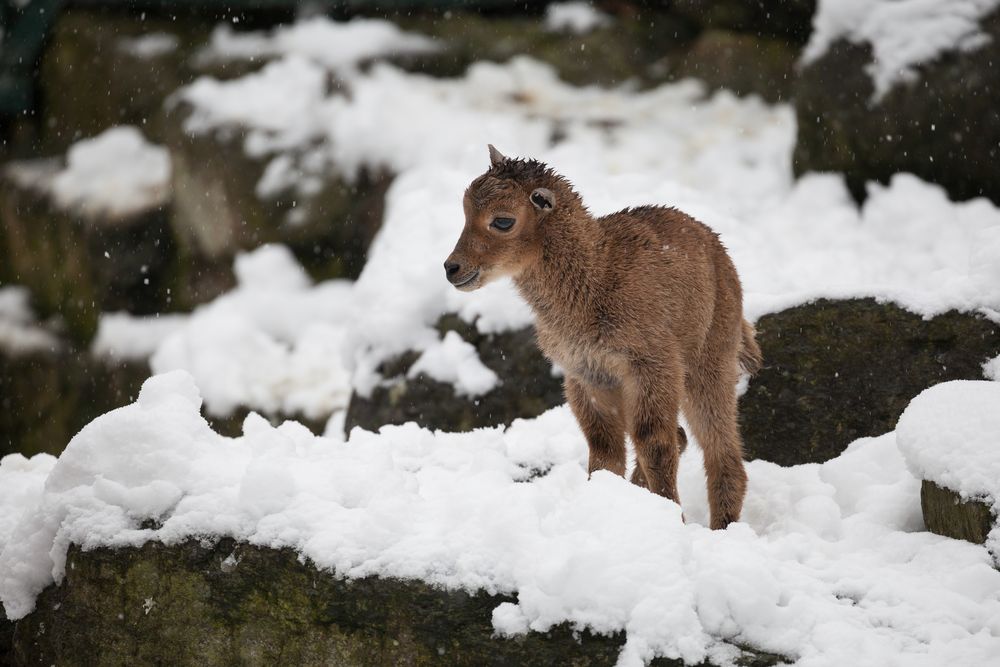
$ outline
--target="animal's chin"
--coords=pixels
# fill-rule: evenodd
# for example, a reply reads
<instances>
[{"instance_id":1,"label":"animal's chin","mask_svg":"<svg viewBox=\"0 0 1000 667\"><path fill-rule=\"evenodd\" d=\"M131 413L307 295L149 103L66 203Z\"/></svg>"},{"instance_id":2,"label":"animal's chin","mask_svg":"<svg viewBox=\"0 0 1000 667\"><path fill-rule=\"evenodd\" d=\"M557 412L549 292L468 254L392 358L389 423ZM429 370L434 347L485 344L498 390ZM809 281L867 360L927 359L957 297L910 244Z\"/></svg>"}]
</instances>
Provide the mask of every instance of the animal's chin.
<instances>
[{"instance_id":1,"label":"animal's chin","mask_svg":"<svg viewBox=\"0 0 1000 667\"><path fill-rule=\"evenodd\" d=\"M460 282L453 284L458 290L467 292L475 290L482 286L481 270L476 270L471 274Z\"/></svg>"}]
</instances>

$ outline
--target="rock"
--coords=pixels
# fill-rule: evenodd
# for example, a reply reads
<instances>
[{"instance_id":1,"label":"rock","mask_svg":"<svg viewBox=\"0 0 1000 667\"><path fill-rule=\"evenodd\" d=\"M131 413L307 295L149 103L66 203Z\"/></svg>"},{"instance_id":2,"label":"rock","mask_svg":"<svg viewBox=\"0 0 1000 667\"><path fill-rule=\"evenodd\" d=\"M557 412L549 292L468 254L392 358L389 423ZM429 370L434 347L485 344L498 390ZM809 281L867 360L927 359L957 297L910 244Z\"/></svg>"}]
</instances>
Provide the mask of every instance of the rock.
<instances>
[{"instance_id":1,"label":"rock","mask_svg":"<svg viewBox=\"0 0 1000 667\"><path fill-rule=\"evenodd\" d=\"M515 418L530 418L564 402L561 379L553 376L550 364L542 355L535 342L533 329L529 328L497 334L480 334L476 328L453 315L447 315L437 324L440 332L455 331L476 348L482 363L500 376L501 385L475 400L456 395L452 385L438 382L422 374L408 380L407 373L419 355L413 351L384 364L381 371L385 381L377 387L369 398L354 394L351 399L345 422L346 432L357 426L373 431L386 424L398 424L413 421L424 427L449 431L468 431L475 428L510 424Z\"/></svg>"},{"instance_id":2,"label":"rock","mask_svg":"<svg viewBox=\"0 0 1000 667\"><path fill-rule=\"evenodd\" d=\"M0 603L0 666L14 665L12 652L13 646L14 623L7 619L3 605Z\"/></svg>"},{"instance_id":3,"label":"rock","mask_svg":"<svg viewBox=\"0 0 1000 667\"><path fill-rule=\"evenodd\" d=\"M468 12L447 12L443 20L439 14L394 17L404 29L435 37L444 44L442 53L394 59L398 64L410 70L425 72L435 76L461 76L471 63L482 60L504 62L517 55L526 55L552 65L563 80L576 85L617 85L633 80L647 87L670 79L668 64L671 58L680 54L697 32L694 26L672 13L647 11L618 14L610 24L582 35L548 31L541 16L509 14L485 15Z\"/></svg>"},{"instance_id":4,"label":"rock","mask_svg":"<svg viewBox=\"0 0 1000 667\"><path fill-rule=\"evenodd\" d=\"M357 276L364 264L367 248L381 224L385 193L392 177L384 172L363 172L352 182L340 176L330 167L307 193L287 190L263 197L257 193L258 183L275 156L250 157L244 149L245 129L235 127L217 131L192 134L184 130L184 122L191 110L187 104L181 104L170 113L166 140L171 152L174 201L171 223L185 261L210 275L228 275L236 252L272 242L286 243L315 280Z\"/></svg>"},{"instance_id":5,"label":"rock","mask_svg":"<svg viewBox=\"0 0 1000 667\"><path fill-rule=\"evenodd\" d=\"M757 327L765 365L740 400L740 414L747 459L759 458L784 465L826 461L837 456L855 439L890 432L910 400L927 387L952 379L983 379L982 363L1000 354L1000 326L978 315L949 312L927 320L891 304L878 304L872 298L841 301L821 300L760 318Z\"/></svg>"},{"instance_id":6,"label":"rock","mask_svg":"<svg viewBox=\"0 0 1000 667\"><path fill-rule=\"evenodd\" d=\"M61 10L42 60L38 83L44 102L41 108L40 130L44 149L49 153L63 150L77 140L94 135L114 125L128 124L140 126L152 137L158 138L158 115L165 98L196 74L188 63L189 54L209 37L210 22L190 16L161 17L78 7Z\"/></svg>"},{"instance_id":7,"label":"rock","mask_svg":"<svg viewBox=\"0 0 1000 667\"><path fill-rule=\"evenodd\" d=\"M812 17L816 8L816 0L673 0L670 4L670 10L677 15L682 16L705 28L723 28L739 32L779 37L792 43L803 44L807 40L812 28Z\"/></svg>"},{"instance_id":8,"label":"rock","mask_svg":"<svg viewBox=\"0 0 1000 667\"><path fill-rule=\"evenodd\" d=\"M149 376L148 364L135 362L114 362L95 359L87 353L64 346L56 350L37 350L20 354L0 349L0 457L17 452L29 457L38 453L60 454L73 436L85 425L100 415L134 401L142 382Z\"/></svg>"},{"instance_id":9,"label":"rock","mask_svg":"<svg viewBox=\"0 0 1000 667\"><path fill-rule=\"evenodd\" d=\"M169 310L173 299L171 289L176 281L174 248L168 222L169 210L166 194L151 196L143 205L125 210L90 210L84 205L60 203L54 193L53 183L64 171L62 161L42 159L9 164L0 175L0 239L5 247L7 280L28 286L35 297L35 305L43 317L60 315L71 338L81 342L89 341L95 332L99 313L108 310L126 310L139 315Z\"/></svg>"},{"instance_id":10,"label":"rock","mask_svg":"<svg viewBox=\"0 0 1000 667\"><path fill-rule=\"evenodd\" d=\"M924 179L942 185L955 200L986 196L1000 205L1000 181L996 177L996 166L1000 157L1000 125L997 121L998 84L995 65L1000 59L1000 10L982 20L981 27L992 39L973 51L954 50L918 67L918 81L895 85L881 100L873 101L874 85L866 69L873 59L871 46L836 41L825 54L803 68L794 87L798 130L794 159L795 174L813 171L843 171L855 196L863 199L867 180L887 181L895 172L911 172Z\"/></svg>"},{"instance_id":11,"label":"rock","mask_svg":"<svg viewBox=\"0 0 1000 667\"><path fill-rule=\"evenodd\" d=\"M781 39L715 29L709 29L702 33L682 57L671 73L677 78L691 77L701 79L711 88L726 88L740 95L756 94L771 102L787 100L790 96L795 74L795 66L798 55L796 47Z\"/></svg>"},{"instance_id":12,"label":"rock","mask_svg":"<svg viewBox=\"0 0 1000 667\"><path fill-rule=\"evenodd\" d=\"M926 528L931 532L956 539L961 539L980 544L984 543L995 522L992 512L986 503L973 500L962 501L960 494L923 479L921 487L921 507Z\"/></svg>"},{"instance_id":13,"label":"rock","mask_svg":"<svg viewBox=\"0 0 1000 667\"><path fill-rule=\"evenodd\" d=\"M346 582L302 562L294 551L266 549L221 538L218 542L190 541L171 546L151 542L137 548L83 550L71 545L64 581L40 594L35 611L16 623L13 642L15 664L77 664L100 665L157 664L168 654L173 665L373 665L614 665L624 636L597 636L588 632L574 633L566 625L512 639L495 638L491 622L492 609L512 597L438 589L421 582L370 577ZM778 665L780 657L747 651L742 665ZM679 660L656 659L652 665L682 667Z\"/></svg>"}]
</instances>

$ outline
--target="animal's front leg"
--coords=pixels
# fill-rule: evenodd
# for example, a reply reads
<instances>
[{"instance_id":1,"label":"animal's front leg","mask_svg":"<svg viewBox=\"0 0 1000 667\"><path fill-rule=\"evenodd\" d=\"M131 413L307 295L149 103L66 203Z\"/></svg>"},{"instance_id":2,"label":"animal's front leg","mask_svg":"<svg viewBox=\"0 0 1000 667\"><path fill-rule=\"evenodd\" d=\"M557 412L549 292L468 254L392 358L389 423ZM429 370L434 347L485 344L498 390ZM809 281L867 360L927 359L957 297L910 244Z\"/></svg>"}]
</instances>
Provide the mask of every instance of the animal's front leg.
<instances>
[{"instance_id":1,"label":"animal's front leg","mask_svg":"<svg viewBox=\"0 0 1000 667\"><path fill-rule=\"evenodd\" d=\"M638 360L632 364L630 376L626 385L625 401L629 416L629 427L636 451L637 471L632 480L647 487L650 491L680 503L677 487L677 475L681 444L677 422L678 410L682 384L679 372L674 372L674 365L645 360Z\"/></svg>"},{"instance_id":2,"label":"animal's front leg","mask_svg":"<svg viewBox=\"0 0 1000 667\"><path fill-rule=\"evenodd\" d=\"M621 393L617 390L592 388L575 378L567 376L564 385L567 400L587 439L589 448L589 473L603 469L624 476L626 465L625 430Z\"/></svg>"}]
</instances>

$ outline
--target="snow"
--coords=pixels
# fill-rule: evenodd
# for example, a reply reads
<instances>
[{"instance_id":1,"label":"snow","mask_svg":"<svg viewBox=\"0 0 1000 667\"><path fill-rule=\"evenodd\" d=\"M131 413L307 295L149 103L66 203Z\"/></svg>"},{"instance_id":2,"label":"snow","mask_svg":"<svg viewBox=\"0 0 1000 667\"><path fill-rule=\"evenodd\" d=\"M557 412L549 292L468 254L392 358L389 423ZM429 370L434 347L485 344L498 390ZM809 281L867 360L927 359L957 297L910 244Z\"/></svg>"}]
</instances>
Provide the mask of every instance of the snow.
<instances>
[{"instance_id":1,"label":"snow","mask_svg":"<svg viewBox=\"0 0 1000 667\"><path fill-rule=\"evenodd\" d=\"M989 381L950 381L930 387L913 399L901 417L897 428L900 447L914 475L955 491L964 498L987 499L1000 511L1000 383Z\"/></svg>"},{"instance_id":2,"label":"snow","mask_svg":"<svg viewBox=\"0 0 1000 667\"><path fill-rule=\"evenodd\" d=\"M475 347L468 343L456 331L448 331L440 342L434 344L424 351L407 373L409 378L424 374L438 381L453 384L458 395L472 397L484 394L495 388L499 381L497 375L480 361Z\"/></svg>"},{"instance_id":3,"label":"snow","mask_svg":"<svg viewBox=\"0 0 1000 667\"><path fill-rule=\"evenodd\" d=\"M266 281L259 287L242 284L237 295L201 309L152 355L156 372L184 367L195 375L212 414L222 414L239 404L269 413L284 404L284 387L316 406L342 410L352 388L367 396L380 381L377 366L397 353L443 346L433 325L444 312L457 312L486 334L530 325L533 315L507 281L470 293L457 292L445 281L441 264L459 236L463 222L460 193L488 166L486 144L492 142L507 154L540 157L572 179L593 212L603 214L643 202L676 205L717 229L737 264L745 290L745 310L750 319L819 298L877 297L928 317L952 309L987 312L1000 319L1000 209L984 199L952 203L942 189L907 174L897 174L888 185L870 184L868 201L858 209L839 174L814 174L794 181L790 164L795 131L792 109L722 92L707 96L702 86L692 80L645 91L572 87L560 81L550 67L522 57L505 64L476 63L462 79L436 80L380 64L348 78L350 96L326 88L321 67L300 57L286 57L231 83L204 79L181 94L194 106L188 129L199 132L244 127L246 151L272 160L258 188L261 195L328 176L331 169L349 178L362 168L398 174L387 194L383 226L369 250L367 264L355 284L307 286L303 281L279 307L298 332L273 333L267 305L274 300ZM142 336L143 320L119 321L100 324L101 348L139 349L126 339ZM447 377L465 389L488 386L481 365L467 364L449 369ZM309 347L301 343L311 323L324 328L333 343L325 345L319 332ZM294 350L303 376L294 375L288 361ZM327 369L329 382L319 383L315 368ZM556 128L565 138L557 144L550 143ZM262 315L247 318L246 308Z\"/></svg>"},{"instance_id":4,"label":"snow","mask_svg":"<svg viewBox=\"0 0 1000 667\"><path fill-rule=\"evenodd\" d=\"M210 77L201 77L171 97L186 102L194 109L184 122L184 129L191 134L200 134L216 128L245 126L251 129L244 142L249 155L259 156L272 151L291 148L308 143L319 134L322 108L328 92L328 76L322 67L300 56L292 56L266 64L261 70L230 81L220 81Z\"/></svg>"},{"instance_id":5,"label":"snow","mask_svg":"<svg viewBox=\"0 0 1000 667\"><path fill-rule=\"evenodd\" d=\"M493 626L501 634L545 629L564 621L599 632L627 631L619 665L637 665L655 655L724 662L733 652L723 642L746 644L785 655L802 665L989 665L1000 650L1000 576L983 547L922 532L917 481L908 470L892 434L858 441L833 461L785 468L759 461L748 463L750 485L742 521L723 531L708 531L703 469L698 448L690 446L682 459L680 486L686 524L677 506L605 472L586 480L586 444L566 406L509 427L458 434L433 433L412 425L385 427L377 434L355 429L347 443L317 437L292 421L275 428L255 414L246 418L243 436L231 440L214 433L199 412L201 399L190 374L177 371L148 379L135 403L98 418L77 435L60 458L7 456L0 467L0 596L11 619L29 613L39 590L63 577L67 544L128 546L155 539L171 544L193 536L230 536L261 546L294 548L317 567L348 577L376 575L419 579L449 587L515 593L518 601L497 606ZM160 522L160 528L140 528L150 518Z\"/></svg>"},{"instance_id":6,"label":"snow","mask_svg":"<svg viewBox=\"0 0 1000 667\"><path fill-rule=\"evenodd\" d=\"M980 20L1000 7L1000 0L819 0L813 19L813 30L803 54L803 62L810 63L822 56L838 38L857 44L871 44L873 60L866 68L875 85L875 102L898 84L915 82L918 77L917 67L953 50L972 51L989 42L990 37L980 29Z\"/></svg>"},{"instance_id":7,"label":"snow","mask_svg":"<svg viewBox=\"0 0 1000 667\"><path fill-rule=\"evenodd\" d=\"M176 51L180 43L178 36L167 32L150 32L139 36L121 39L118 43L118 48L127 53L141 59L151 59L160 57Z\"/></svg>"},{"instance_id":8,"label":"snow","mask_svg":"<svg viewBox=\"0 0 1000 667\"><path fill-rule=\"evenodd\" d=\"M334 280L312 288L305 273L284 246L263 246L252 253L240 255L236 261L237 288L211 303L196 309L181 327L172 322L150 360L154 373L183 368L196 375L210 415L227 416L241 406L249 406L269 414L301 415L310 419L328 418L335 410L345 407L352 388L343 350L347 324L354 315L348 282ZM121 327L122 316L116 318L119 328L101 323L96 350L108 355L132 345L131 340L145 328L139 324Z\"/></svg>"},{"instance_id":9,"label":"snow","mask_svg":"<svg viewBox=\"0 0 1000 667\"><path fill-rule=\"evenodd\" d=\"M438 50L439 46L429 37L403 31L394 24L385 20L356 18L346 22L338 22L325 17L315 17L287 25L278 27L269 32L237 32L227 25L220 25L213 33L209 44L200 56L201 60L216 61L269 59L292 55L299 56L333 71L350 67L374 58L395 55L428 53Z\"/></svg>"},{"instance_id":10,"label":"snow","mask_svg":"<svg viewBox=\"0 0 1000 667\"><path fill-rule=\"evenodd\" d=\"M56 463L56 457L46 454L39 454L29 459L20 454L11 454L0 458L0 552L22 517L24 509L36 507L43 493L45 479Z\"/></svg>"},{"instance_id":11,"label":"snow","mask_svg":"<svg viewBox=\"0 0 1000 667\"><path fill-rule=\"evenodd\" d=\"M123 218L163 205L169 197L170 179L170 159L167 149L148 143L139 130L132 126L119 126L108 129L95 137L77 142L67 152L67 166L55 175L47 186L57 204L66 209L78 211L85 216Z\"/></svg>"},{"instance_id":12,"label":"snow","mask_svg":"<svg viewBox=\"0 0 1000 667\"><path fill-rule=\"evenodd\" d=\"M36 351L50 351L58 349L61 345L55 336L38 325L34 314L30 306L30 293L26 287L18 286L0 287L0 351L15 355L24 354Z\"/></svg>"},{"instance_id":13,"label":"snow","mask_svg":"<svg viewBox=\"0 0 1000 667\"><path fill-rule=\"evenodd\" d=\"M1000 381L1000 356L998 356L984 363L983 368L983 373L985 378L997 381Z\"/></svg>"},{"instance_id":14,"label":"snow","mask_svg":"<svg viewBox=\"0 0 1000 667\"><path fill-rule=\"evenodd\" d=\"M950 381L930 387L914 398L901 416L897 428L899 447L909 468L917 478L931 481L942 487L955 491L963 498L985 502L996 516L1000 516L1000 383L988 381ZM1000 563L1000 527L995 527L988 537L987 544Z\"/></svg>"},{"instance_id":15,"label":"snow","mask_svg":"<svg viewBox=\"0 0 1000 667\"><path fill-rule=\"evenodd\" d=\"M610 16L599 11L590 2L575 1L571 2L554 3L547 6L544 22L546 29L553 32L567 32L582 35L586 34L596 29L608 26L612 23Z\"/></svg>"}]
</instances>

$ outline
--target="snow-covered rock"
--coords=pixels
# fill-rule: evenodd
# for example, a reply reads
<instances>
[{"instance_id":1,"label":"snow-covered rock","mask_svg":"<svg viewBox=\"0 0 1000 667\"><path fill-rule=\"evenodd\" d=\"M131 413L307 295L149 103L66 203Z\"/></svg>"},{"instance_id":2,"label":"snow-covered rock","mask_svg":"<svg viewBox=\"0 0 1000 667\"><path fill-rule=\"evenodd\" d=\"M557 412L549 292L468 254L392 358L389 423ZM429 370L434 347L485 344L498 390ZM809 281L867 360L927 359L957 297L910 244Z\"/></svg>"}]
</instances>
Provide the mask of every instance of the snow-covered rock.
<instances>
[{"instance_id":1,"label":"snow-covered rock","mask_svg":"<svg viewBox=\"0 0 1000 667\"><path fill-rule=\"evenodd\" d=\"M1000 3L996 0L950 0L942 3L919 0L822 0L816 16L816 27L794 89L799 132L795 154L795 171L843 171L856 197L863 197L868 180L888 181L897 172L910 172L945 187L953 199L985 196L1000 204L1000 189L994 176L1000 127L995 121L995 102L984 91L992 88L1000 55Z\"/></svg>"},{"instance_id":2,"label":"snow-covered rock","mask_svg":"<svg viewBox=\"0 0 1000 667\"><path fill-rule=\"evenodd\" d=\"M72 338L86 342L93 334L101 310L124 310L142 315L167 309L173 300L172 289L176 290L172 236L169 227L169 158L163 148L148 143L135 127L117 127L72 145L65 159L38 159L8 163L0 176L0 205L3 211L0 236L7 264L4 268L10 280L30 288L44 316L60 314Z\"/></svg>"},{"instance_id":3,"label":"snow-covered rock","mask_svg":"<svg viewBox=\"0 0 1000 667\"><path fill-rule=\"evenodd\" d=\"M1000 514L1000 383L988 381L953 381L936 385L924 391L911 402L898 421L897 434L900 449L911 472L918 478L951 492L967 505L956 508L948 518L958 523L964 515L975 518L992 516L992 531L972 537L963 533L961 524L949 527L934 521L942 516L941 510L928 502L925 489L925 517L929 528L955 536L987 542L987 546L1000 564L1000 524L995 520ZM975 531L978 520L969 520L969 532ZM977 505L983 506L987 511L979 510Z\"/></svg>"},{"instance_id":4,"label":"snow-covered rock","mask_svg":"<svg viewBox=\"0 0 1000 667\"><path fill-rule=\"evenodd\" d=\"M71 603L79 585L128 591L130 618L157 617L156 595L140 603L134 591L154 589L157 574L120 590L113 575L107 584L88 582L98 563L107 562L108 572L141 572L143 544L163 542L168 573L182 564L183 581L201 580L207 571L221 585L243 566L239 548L226 554L183 547L193 538L230 537L253 546L248 551L288 549L321 570L353 581L373 577L418 580L448 589L517 595L492 602L492 627L501 637L544 631L563 624L600 633L625 632L618 664L635 666L655 656L726 662L733 657L730 641L791 657L802 665L879 665L902 659L914 664L989 665L997 653L1000 577L984 547L921 532L917 481L907 469L893 433L857 442L838 458L823 464L783 468L759 461L748 464L750 486L742 520L724 531L708 531L704 476L698 447L689 447L681 462L681 492L686 523L678 506L608 473L587 479L584 440L566 407L509 427L464 434L433 433L413 426L383 428L380 435L356 430L348 442L315 437L293 422L274 428L255 415L246 419L243 436L232 440L214 433L199 412L201 398L190 375L178 371L149 379L134 404L107 414L84 429L55 463L7 459L0 465L0 489L12 474L29 493L17 495L16 522L0 522L0 596L11 619L25 619L36 607L36 596L47 588L46 601ZM310 598L310 586L293 586L275 602L295 618ZM284 568L263 566L256 578L285 577ZM253 627L254 620L235 617L236 629ZM69 605L60 611L69 618L86 611ZM104 547L126 549L116 561ZM81 551L98 549L91 566ZM75 562L84 572L74 580Z\"/></svg>"}]
</instances>

